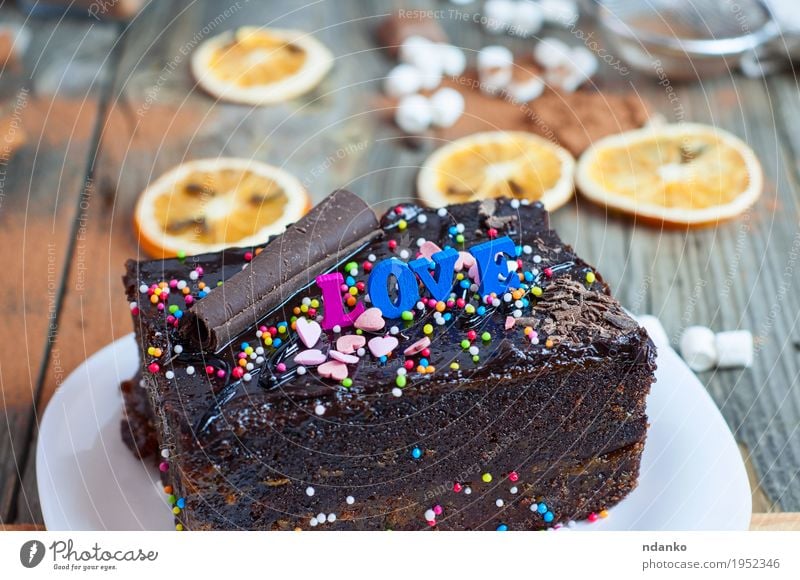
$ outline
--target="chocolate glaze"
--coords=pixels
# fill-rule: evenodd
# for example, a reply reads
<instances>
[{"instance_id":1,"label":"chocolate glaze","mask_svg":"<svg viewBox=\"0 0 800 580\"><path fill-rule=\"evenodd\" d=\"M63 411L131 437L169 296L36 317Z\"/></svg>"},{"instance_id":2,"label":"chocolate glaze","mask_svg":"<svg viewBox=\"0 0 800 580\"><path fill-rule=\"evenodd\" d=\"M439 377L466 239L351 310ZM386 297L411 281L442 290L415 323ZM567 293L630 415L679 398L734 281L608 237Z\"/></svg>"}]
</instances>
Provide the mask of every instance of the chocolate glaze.
<instances>
[{"instance_id":1,"label":"chocolate glaze","mask_svg":"<svg viewBox=\"0 0 800 580\"><path fill-rule=\"evenodd\" d=\"M380 220L387 239L370 245L352 258L359 266L372 253L379 261L408 249L413 260L419 237L461 250L448 229L463 223L466 247L485 240L490 226L533 250L521 257L528 271L534 256L541 256L536 282L544 291L512 329L505 331L504 322L512 307L504 303L480 316L459 312L446 326L435 326L430 362L438 370L430 374L408 373L408 383L399 399L390 395L404 348L423 336L422 327L433 320L430 310L408 325L397 319L386 323L401 328L399 349L383 364L368 353L350 369L351 388L320 378L313 368L299 376L291 360L298 347L294 333L277 349L266 349L267 363L252 370L250 381L205 376L204 367L229 369L235 362L240 343L259 344L253 331L246 331L215 356L186 348L156 375L153 388L175 440L179 469L171 470L174 486L195 501L180 518L192 528L279 528L305 523L330 493L329 504L350 489L367 488L377 503L352 515L353 529L418 529L426 526L417 513L397 520L385 515L392 497L409 506L426 501L419 495L455 477L458 466L488 455L504 469L526 469L537 476L542 489L564 483L558 465L579 464L619 449L618 465L637 465L646 428L644 400L653 379L655 351L645 332L621 308L598 273L593 284L584 282L590 267L548 227L547 214L539 204L514 208L508 200L450 206L445 216L410 205L388 213ZM129 264L125 282L130 301L140 299L139 284L186 277L193 265L167 260ZM164 314L146 306L135 320L147 367L147 346L158 346L167 353L185 340L164 320ZM594 505L611 505L605 498L621 497L635 485L636 471L627 470L615 489L596 490L592 500L562 492L558 517L577 517ZM204 266L204 282L212 287L242 269L245 249L236 249L186 260ZM463 505L451 522L454 529L484 527L488 509L483 505L473 513ZM459 344L468 329L490 333L492 341L481 344L478 364ZM420 440L441 459L419 469L408 465L408 451ZM299 295L267 318L266 326L289 320ZM525 434L498 453L487 452L509 431ZM539 344L533 344L523 336L526 324L539 332ZM317 347L326 352L337 336L324 333ZM313 499L302 492L309 483L319 488ZM318 403L327 407L323 418L313 414ZM266 477L288 482L262 487ZM225 489L241 499L227 505ZM542 462L551 462L556 472L542 472ZM171 368L177 377L169 382L162 373ZM277 362L287 363L287 372L276 372ZM390 251L387 240L397 240L397 248ZM189 365L196 367L194 376L185 374ZM450 370L450 362L459 362L459 370ZM524 518L527 527L543 527ZM501 415L505 426L495 424Z\"/></svg>"}]
</instances>

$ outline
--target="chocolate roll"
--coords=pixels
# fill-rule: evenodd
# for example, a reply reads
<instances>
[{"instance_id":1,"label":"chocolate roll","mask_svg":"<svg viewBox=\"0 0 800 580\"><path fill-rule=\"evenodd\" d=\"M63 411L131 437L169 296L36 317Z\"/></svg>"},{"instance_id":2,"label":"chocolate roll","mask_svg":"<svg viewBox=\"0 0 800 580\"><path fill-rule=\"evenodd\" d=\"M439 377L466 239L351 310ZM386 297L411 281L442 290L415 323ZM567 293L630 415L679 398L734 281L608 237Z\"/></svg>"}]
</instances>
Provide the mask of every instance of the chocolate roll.
<instances>
[{"instance_id":1,"label":"chocolate roll","mask_svg":"<svg viewBox=\"0 0 800 580\"><path fill-rule=\"evenodd\" d=\"M365 202L350 191L338 190L330 195L255 256L247 267L213 290L187 313L181 328L184 337L210 350L219 351L245 330L253 326L295 294L312 283L317 276L335 267L383 233L374 213Z\"/></svg>"}]
</instances>

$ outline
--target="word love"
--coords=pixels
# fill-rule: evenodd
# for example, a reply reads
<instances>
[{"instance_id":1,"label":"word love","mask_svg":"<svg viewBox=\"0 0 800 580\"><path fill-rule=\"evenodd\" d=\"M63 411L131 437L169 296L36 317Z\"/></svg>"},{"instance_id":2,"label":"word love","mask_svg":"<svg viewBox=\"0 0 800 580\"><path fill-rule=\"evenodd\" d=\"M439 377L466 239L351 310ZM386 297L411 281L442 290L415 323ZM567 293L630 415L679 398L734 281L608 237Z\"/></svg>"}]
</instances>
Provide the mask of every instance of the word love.
<instances>
[{"instance_id":1,"label":"word love","mask_svg":"<svg viewBox=\"0 0 800 580\"><path fill-rule=\"evenodd\" d=\"M399 318L404 311L411 310L420 299L420 282L431 297L439 301L445 301L449 296L453 285L456 263L460 255L455 249L448 247L432 255L430 260L422 257L407 263L395 258L383 260L374 266L367 281L367 289L373 306L381 311L385 318ZM491 294L500 295L519 286L518 277L508 268L508 260L516 259L516 249L512 240L505 236L473 246L468 250L475 260L479 274L479 293L483 296ZM348 313L342 301L342 286L344 281L341 272L319 275L315 282L321 290L325 311L321 327L325 330L330 330L337 326L341 328L352 326L357 318L365 311L365 306L359 302ZM394 299L390 292L390 284L394 280Z\"/></svg>"}]
</instances>

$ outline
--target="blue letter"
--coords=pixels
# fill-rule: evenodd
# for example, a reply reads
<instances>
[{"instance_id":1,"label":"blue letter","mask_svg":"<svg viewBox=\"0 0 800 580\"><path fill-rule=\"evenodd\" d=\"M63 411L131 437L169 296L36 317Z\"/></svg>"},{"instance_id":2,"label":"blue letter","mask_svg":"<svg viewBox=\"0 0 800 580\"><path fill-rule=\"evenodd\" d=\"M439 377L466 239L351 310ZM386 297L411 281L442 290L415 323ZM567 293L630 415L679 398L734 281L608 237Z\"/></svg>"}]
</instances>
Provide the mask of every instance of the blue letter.
<instances>
[{"instance_id":1,"label":"blue letter","mask_svg":"<svg viewBox=\"0 0 800 580\"><path fill-rule=\"evenodd\" d=\"M450 247L448 247L443 250L432 255L432 259L435 264L434 275L431 274L429 267L429 261L423 257L415 260L409 263L409 267L416 273L433 298L439 301L444 301L448 298L452 288L454 273L454 267L458 257L458 252Z\"/></svg>"},{"instance_id":2,"label":"blue letter","mask_svg":"<svg viewBox=\"0 0 800 580\"><path fill-rule=\"evenodd\" d=\"M373 306L380 309L385 318L398 318L404 310L412 310L420 296L416 277L407 264L396 258L391 258L382 261L375 265L367 282L370 299ZM397 283L397 301L393 304L388 291L389 276L395 276Z\"/></svg>"},{"instance_id":3,"label":"blue letter","mask_svg":"<svg viewBox=\"0 0 800 580\"><path fill-rule=\"evenodd\" d=\"M510 237L504 236L472 247L468 250L475 258L479 269L480 277L479 295L483 296L493 293L500 297L508 288L519 288L519 281L515 273L509 272L506 255L512 259L516 259L516 248ZM498 254L501 254L499 262L496 258Z\"/></svg>"}]
</instances>

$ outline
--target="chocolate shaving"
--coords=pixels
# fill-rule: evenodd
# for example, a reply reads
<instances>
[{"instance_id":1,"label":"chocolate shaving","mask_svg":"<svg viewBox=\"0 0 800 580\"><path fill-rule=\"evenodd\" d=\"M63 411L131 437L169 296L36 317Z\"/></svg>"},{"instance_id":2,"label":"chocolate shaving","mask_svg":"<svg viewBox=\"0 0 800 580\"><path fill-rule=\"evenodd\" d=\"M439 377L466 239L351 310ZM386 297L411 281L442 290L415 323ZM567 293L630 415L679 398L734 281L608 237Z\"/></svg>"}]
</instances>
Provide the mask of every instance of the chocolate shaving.
<instances>
[{"instance_id":1,"label":"chocolate shaving","mask_svg":"<svg viewBox=\"0 0 800 580\"><path fill-rule=\"evenodd\" d=\"M186 338L197 342L203 347L218 352L244 331L252 327L298 292L312 283L317 276L328 271L383 234L375 215L365 202L349 191L336 190L295 224L289 226L285 232L270 242L251 262L248 267L231 277L221 286L214 289L188 312L180 329Z\"/></svg>"}]
</instances>

